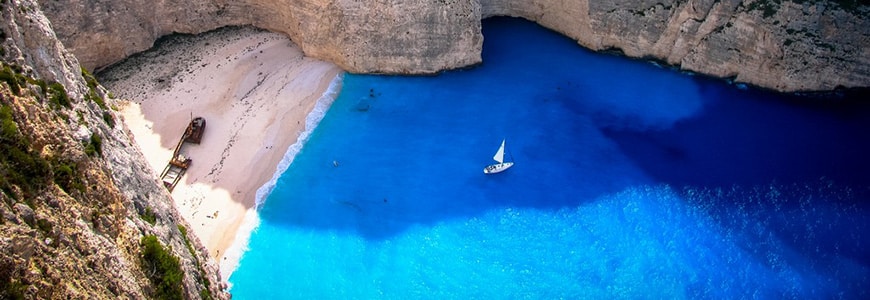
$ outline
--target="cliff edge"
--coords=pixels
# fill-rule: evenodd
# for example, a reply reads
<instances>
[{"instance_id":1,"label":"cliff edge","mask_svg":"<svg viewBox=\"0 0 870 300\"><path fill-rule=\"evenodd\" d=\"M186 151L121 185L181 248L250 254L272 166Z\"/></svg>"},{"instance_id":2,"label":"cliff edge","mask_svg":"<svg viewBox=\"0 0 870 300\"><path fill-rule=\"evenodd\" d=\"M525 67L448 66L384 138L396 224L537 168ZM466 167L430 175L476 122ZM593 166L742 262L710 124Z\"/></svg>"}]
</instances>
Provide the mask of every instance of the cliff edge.
<instances>
[{"instance_id":1,"label":"cliff edge","mask_svg":"<svg viewBox=\"0 0 870 300\"><path fill-rule=\"evenodd\" d=\"M180 1L174 0L154 2L87 0L46 1L42 4L60 39L88 69L100 68L149 48L158 37L173 33L199 33L227 25L251 25L287 34L310 56L330 61L351 72L372 73L426 74L480 63L482 46L481 19L492 16L509 16L525 18L577 40L580 45L595 50L617 50L630 57L659 60L683 69L782 91L811 91L870 86L870 6L866 1L852 0L622 0L600 1L576 0L382 0L374 1L340 0L272 1L254 0Z\"/></svg>"},{"instance_id":2,"label":"cliff edge","mask_svg":"<svg viewBox=\"0 0 870 300\"><path fill-rule=\"evenodd\" d=\"M216 265L210 260L197 238L186 232L187 225L174 208L170 196L154 176L115 110L111 96L78 62L57 39L48 20L33 0L0 1L0 59L0 171L0 299L136 299L149 298L226 299L230 296L223 291Z\"/></svg>"}]
</instances>

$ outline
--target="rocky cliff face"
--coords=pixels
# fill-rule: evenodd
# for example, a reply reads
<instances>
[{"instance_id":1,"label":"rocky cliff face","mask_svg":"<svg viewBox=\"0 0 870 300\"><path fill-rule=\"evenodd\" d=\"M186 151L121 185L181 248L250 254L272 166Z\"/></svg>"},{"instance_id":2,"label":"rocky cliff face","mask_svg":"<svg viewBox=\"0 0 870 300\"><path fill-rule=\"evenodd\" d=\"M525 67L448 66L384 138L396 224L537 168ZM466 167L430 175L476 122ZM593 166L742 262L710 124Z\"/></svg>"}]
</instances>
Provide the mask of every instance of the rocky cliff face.
<instances>
[{"instance_id":1,"label":"rocky cliff face","mask_svg":"<svg viewBox=\"0 0 870 300\"><path fill-rule=\"evenodd\" d=\"M52 21L58 36L87 69L102 67L149 48L157 38L173 33L198 33L229 25L251 25L287 34L310 56L334 62L347 70L358 72L408 73L428 73L479 63L483 40L480 31L480 5L475 1L453 0L415 1L393 0L366 1L354 0L326 1L322 0L306 1L225 1L161 1L157 2L87 0L43 1L43 9Z\"/></svg>"},{"instance_id":2,"label":"rocky cliff face","mask_svg":"<svg viewBox=\"0 0 870 300\"><path fill-rule=\"evenodd\" d=\"M867 5L843 6L832 1L726 0L622 0L600 1L577 0L563 1L539 0L535 1L492 1L483 6L483 16L507 15L524 17L576 39L580 44L594 50L616 49L632 57L657 59L687 70L753 84L782 91L829 90L838 87L870 87L870 9Z\"/></svg>"},{"instance_id":3,"label":"rocky cliff face","mask_svg":"<svg viewBox=\"0 0 870 300\"><path fill-rule=\"evenodd\" d=\"M870 87L870 7L864 2L852 0L623 0L601 1L575 0L314 0L300 1L228 0L160 1L156 2L89 0L44 1L42 5L61 39L88 69L98 68L150 47L158 37L175 32L198 33L227 25L252 25L287 34L309 55L331 61L351 72L419 74L479 64L483 38L480 29L480 18L501 15L525 18L562 33L592 50L619 50L631 57L655 59L692 71L784 91L828 90L840 87Z\"/></svg>"},{"instance_id":4,"label":"rocky cliff face","mask_svg":"<svg viewBox=\"0 0 870 300\"><path fill-rule=\"evenodd\" d=\"M62 46L36 3L28 0L4 1L0 2L3 19L0 23L0 121L0 190L0 298L57 299L93 299L122 298L139 299L172 293L183 298L229 298L221 289L217 270L196 237L184 233L185 223L175 210L168 194L153 176L144 159L112 107L113 100ZM155 261L166 262L170 267L156 266ZM156 244L147 242L152 235Z\"/></svg>"}]
</instances>

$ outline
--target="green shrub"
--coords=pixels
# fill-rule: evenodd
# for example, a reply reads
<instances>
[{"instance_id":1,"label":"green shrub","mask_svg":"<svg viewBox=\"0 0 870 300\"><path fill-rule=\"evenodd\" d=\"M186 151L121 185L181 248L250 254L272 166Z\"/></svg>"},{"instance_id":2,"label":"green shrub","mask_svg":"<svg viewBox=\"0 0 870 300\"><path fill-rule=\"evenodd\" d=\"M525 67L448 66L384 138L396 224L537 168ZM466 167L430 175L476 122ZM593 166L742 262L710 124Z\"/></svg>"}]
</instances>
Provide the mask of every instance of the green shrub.
<instances>
[{"instance_id":1,"label":"green shrub","mask_svg":"<svg viewBox=\"0 0 870 300\"><path fill-rule=\"evenodd\" d=\"M89 92L86 96L87 99L96 103L97 105L105 110L110 109L106 105L104 99L99 95L98 88L99 84L96 78L83 67L81 69L81 73L85 80L89 88Z\"/></svg>"},{"instance_id":2,"label":"green shrub","mask_svg":"<svg viewBox=\"0 0 870 300\"><path fill-rule=\"evenodd\" d=\"M152 225L155 225L156 223L157 218L155 214L150 207L146 207L146 209L144 213L140 215L141 218Z\"/></svg>"},{"instance_id":3,"label":"green shrub","mask_svg":"<svg viewBox=\"0 0 870 300\"><path fill-rule=\"evenodd\" d=\"M69 194L73 191L85 192L85 186L82 182L80 177L78 174L78 169L76 163L61 161L52 161L53 168L52 169L55 183L63 190Z\"/></svg>"},{"instance_id":4,"label":"green shrub","mask_svg":"<svg viewBox=\"0 0 870 300\"><path fill-rule=\"evenodd\" d=\"M9 85L11 91L16 95L21 95L21 88L26 82L26 77L22 75L17 71L11 67L7 65L3 65L3 67L0 71L0 81L5 82Z\"/></svg>"},{"instance_id":5,"label":"green shrub","mask_svg":"<svg viewBox=\"0 0 870 300\"><path fill-rule=\"evenodd\" d=\"M74 167L67 164L58 164L53 168L55 180L56 182L61 180L65 178L73 178L75 174L75 170L74 172L73 168Z\"/></svg>"},{"instance_id":6,"label":"green shrub","mask_svg":"<svg viewBox=\"0 0 870 300\"><path fill-rule=\"evenodd\" d=\"M19 139L18 135L18 131L17 124L12 118L12 112L10 107L6 105L2 105L0 108L0 138L3 142L8 143L14 142Z\"/></svg>"},{"instance_id":7,"label":"green shrub","mask_svg":"<svg viewBox=\"0 0 870 300\"><path fill-rule=\"evenodd\" d=\"M109 111L104 111L102 115L102 117L104 121L110 128L114 128L115 124L115 122L114 118L111 113L107 112Z\"/></svg>"},{"instance_id":8,"label":"green shrub","mask_svg":"<svg viewBox=\"0 0 870 300\"><path fill-rule=\"evenodd\" d=\"M93 133L90 138L89 141L85 143L85 152L88 156L92 157L96 155L102 156L102 139L97 133Z\"/></svg>"},{"instance_id":9,"label":"green shrub","mask_svg":"<svg viewBox=\"0 0 870 300\"><path fill-rule=\"evenodd\" d=\"M185 244L188 250L195 259L196 257L196 253L189 239L188 238L186 227L185 227L181 225L177 225L177 227L182 234ZM197 263L198 265L198 260Z\"/></svg>"},{"instance_id":10,"label":"green shrub","mask_svg":"<svg viewBox=\"0 0 870 300\"><path fill-rule=\"evenodd\" d=\"M204 289L200 291L200 295L201 299L212 299L211 293L209 290L211 283L207 278L204 270L188 237L186 228L181 225L177 225L178 229L182 234L183 239L188 250L194 259L194 262L197 267L200 275L196 278L198 282L204 285Z\"/></svg>"},{"instance_id":11,"label":"green shrub","mask_svg":"<svg viewBox=\"0 0 870 300\"><path fill-rule=\"evenodd\" d=\"M155 235L147 235L141 239L142 251L142 258L141 262L143 271L149 279L155 288L155 293L153 296L158 299L183 299L182 281L184 273L182 272L179 259L164 248Z\"/></svg>"},{"instance_id":12,"label":"green shrub","mask_svg":"<svg viewBox=\"0 0 870 300\"><path fill-rule=\"evenodd\" d=\"M48 85L50 92L49 100L56 108L61 107L71 108L71 104L70 99L63 85L56 82L54 82Z\"/></svg>"},{"instance_id":13,"label":"green shrub","mask_svg":"<svg viewBox=\"0 0 870 300\"><path fill-rule=\"evenodd\" d=\"M81 110L76 110L76 114L78 118L78 124L81 125L87 126L87 124L86 120L84 116L84 112Z\"/></svg>"},{"instance_id":14,"label":"green shrub","mask_svg":"<svg viewBox=\"0 0 870 300\"><path fill-rule=\"evenodd\" d=\"M209 300L213 299L213 298L210 291L208 289L204 289L200 291L200 298L204 300Z\"/></svg>"},{"instance_id":15,"label":"green shrub","mask_svg":"<svg viewBox=\"0 0 870 300\"><path fill-rule=\"evenodd\" d=\"M40 87L41 91L45 97L46 95L47 97L48 89L48 85L44 80L31 78L27 78L27 83L35 85Z\"/></svg>"},{"instance_id":16,"label":"green shrub","mask_svg":"<svg viewBox=\"0 0 870 300\"><path fill-rule=\"evenodd\" d=\"M90 89L96 89L97 85L99 84L97 80L86 68L82 67L81 68L81 73L87 84Z\"/></svg>"},{"instance_id":17,"label":"green shrub","mask_svg":"<svg viewBox=\"0 0 870 300\"><path fill-rule=\"evenodd\" d=\"M103 98L99 96L99 94L93 89L92 88L86 96L86 98L90 101L94 102L100 107L105 110L109 109L106 105Z\"/></svg>"},{"instance_id":18,"label":"green shrub","mask_svg":"<svg viewBox=\"0 0 870 300\"><path fill-rule=\"evenodd\" d=\"M0 189L12 198L22 197L25 202L32 198L38 190L47 185L50 174L50 164L35 151L31 150L29 140L19 132L17 124L13 118L11 108L3 104L0 108ZM24 195L14 195L12 186L17 186Z\"/></svg>"}]
</instances>

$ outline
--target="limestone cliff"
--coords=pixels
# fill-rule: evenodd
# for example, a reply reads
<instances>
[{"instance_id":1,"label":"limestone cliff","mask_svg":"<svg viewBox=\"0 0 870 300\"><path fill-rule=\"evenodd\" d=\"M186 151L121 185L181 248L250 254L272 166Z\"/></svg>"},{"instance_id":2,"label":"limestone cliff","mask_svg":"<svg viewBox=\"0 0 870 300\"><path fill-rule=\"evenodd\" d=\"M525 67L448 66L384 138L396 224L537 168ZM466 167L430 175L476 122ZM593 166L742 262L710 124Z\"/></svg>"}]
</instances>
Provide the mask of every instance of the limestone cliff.
<instances>
[{"instance_id":1,"label":"limestone cliff","mask_svg":"<svg viewBox=\"0 0 870 300\"><path fill-rule=\"evenodd\" d=\"M870 6L857 4L845 7L832 1L726 0L624 0L599 1L577 0L519 0L515 1L492 1L483 6L483 16L507 15L524 17L576 39L582 45L594 50L618 49L630 57L657 59L690 71L726 78L783 91L828 90L840 87L866 87L870 85Z\"/></svg>"},{"instance_id":2,"label":"limestone cliff","mask_svg":"<svg viewBox=\"0 0 870 300\"><path fill-rule=\"evenodd\" d=\"M45 12L53 22L58 36L87 69L95 69L118 61L132 54L150 48L157 38L173 33L199 33L228 25L251 25L287 34L310 56L334 62L345 69L356 72L412 73L430 73L480 62L482 39L480 32L480 6L476 1L454 0L416 1L392 0L364 1L354 0L325 1L321 0L305 1L278 0L274 1L245 1L212 0L143 2L139 1L71 0L67 1L46 1L42 3Z\"/></svg>"},{"instance_id":3,"label":"limestone cliff","mask_svg":"<svg viewBox=\"0 0 870 300\"><path fill-rule=\"evenodd\" d=\"M49 23L35 2L30 0L8 1L0 1L0 59L0 140L0 289L0 298L55 299L139 299L172 294L184 298L229 298L221 289L216 266L210 260L196 237L185 233L185 224L175 210L168 194L155 178L112 107L113 99L87 72L83 72L78 62L58 41ZM156 266L154 262L166 263L175 269Z\"/></svg>"},{"instance_id":4,"label":"limestone cliff","mask_svg":"<svg viewBox=\"0 0 870 300\"><path fill-rule=\"evenodd\" d=\"M472 65L481 62L482 37L479 20L491 16L512 16L525 18L562 33L592 50L619 50L631 57L656 59L688 70L784 91L828 90L840 87L870 87L870 8L864 0L625 0L598 1L578 0L311 0L301 1L279 0L173 0L153 2L93 0L70 0L65 1L44 1L43 6L61 40L89 70L105 66L150 47L157 38L174 32L198 33L227 25L253 25L289 35L308 55L331 61L351 72L420 74Z\"/></svg>"}]
</instances>

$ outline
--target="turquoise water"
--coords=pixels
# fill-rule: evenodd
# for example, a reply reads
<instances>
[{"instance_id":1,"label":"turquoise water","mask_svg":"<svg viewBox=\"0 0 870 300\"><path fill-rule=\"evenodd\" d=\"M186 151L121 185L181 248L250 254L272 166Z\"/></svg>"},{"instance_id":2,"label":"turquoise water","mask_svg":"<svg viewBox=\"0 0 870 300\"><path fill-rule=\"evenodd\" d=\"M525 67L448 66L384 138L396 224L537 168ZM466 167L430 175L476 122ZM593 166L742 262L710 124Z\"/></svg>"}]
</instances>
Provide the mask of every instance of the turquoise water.
<instances>
[{"instance_id":1,"label":"turquoise water","mask_svg":"<svg viewBox=\"0 0 870 300\"><path fill-rule=\"evenodd\" d=\"M870 227L870 140L870 106L846 99L802 99L735 87L724 82L675 72L643 62L585 51L571 41L524 20L496 18L484 21L484 64L431 77L345 75L340 94L259 209L259 223L230 281L234 299L287 298L322 299L410 298L414 299L627 298L868 298L870 277L868 246ZM488 176L481 173L504 138L515 166L503 173Z\"/></svg>"}]
</instances>

